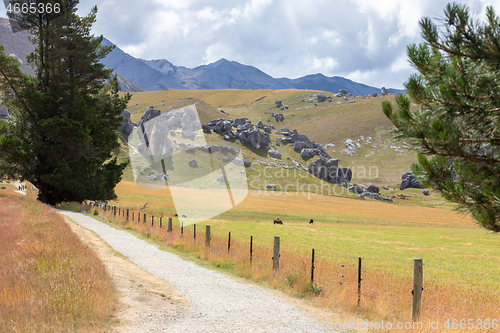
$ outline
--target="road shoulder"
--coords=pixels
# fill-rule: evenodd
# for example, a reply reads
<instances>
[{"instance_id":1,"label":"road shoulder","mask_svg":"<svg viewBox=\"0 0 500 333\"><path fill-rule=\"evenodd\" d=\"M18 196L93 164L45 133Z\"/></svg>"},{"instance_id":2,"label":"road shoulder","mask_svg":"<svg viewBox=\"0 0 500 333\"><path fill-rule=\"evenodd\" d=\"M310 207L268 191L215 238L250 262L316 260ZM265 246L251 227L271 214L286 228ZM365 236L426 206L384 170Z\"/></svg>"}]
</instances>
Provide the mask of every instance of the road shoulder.
<instances>
[{"instance_id":1,"label":"road shoulder","mask_svg":"<svg viewBox=\"0 0 500 333\"><path fill-rule=\"evenodd\" d=\"M156 277L150 273L136 265L113 249L96 234L80 226L64 215L65 221L84 243L96 251L112 278L119 297L119 303L112 319L116 332L154 331L159 323L174 320L189 311L189 303L183 295L164 280Z\"/></svg>"}]
</instances>

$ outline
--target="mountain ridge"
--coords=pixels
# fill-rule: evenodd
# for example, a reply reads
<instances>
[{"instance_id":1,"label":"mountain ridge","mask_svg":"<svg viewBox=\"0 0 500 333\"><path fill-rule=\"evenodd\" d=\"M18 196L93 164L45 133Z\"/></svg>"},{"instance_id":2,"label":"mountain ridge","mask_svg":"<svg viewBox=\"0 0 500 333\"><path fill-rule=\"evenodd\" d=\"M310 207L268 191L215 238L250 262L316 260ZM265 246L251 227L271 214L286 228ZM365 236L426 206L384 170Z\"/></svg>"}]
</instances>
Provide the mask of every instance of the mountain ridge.
<instances>
[{"instance_id":1,"label":"mountain ridge","mask_svg":"<svg viewBox=\"0 0 500 333\"><path fill-rule=\"evenodd\" d=\"M381 88L369 86L365 84L355 82L349 79L337 76L328 77L320 73L309 75L295 79L283 78L275 78L255 67L222 58L215 62L206 65L202 65L192 68L177 66L165 59L147 60L133 57L116 46L115 48L102 62L107 66L114 69L117 73L146 91L152 91L168 89L204 90L217 89L301 89L327 91L336 93L341 89L347 90L354 95L370 95L376 93L381 93ZM404 93L404 90L388 88L388 93ZM110 40L105 39L105 45L114 45Z\"/></svg>"}]
</instances>

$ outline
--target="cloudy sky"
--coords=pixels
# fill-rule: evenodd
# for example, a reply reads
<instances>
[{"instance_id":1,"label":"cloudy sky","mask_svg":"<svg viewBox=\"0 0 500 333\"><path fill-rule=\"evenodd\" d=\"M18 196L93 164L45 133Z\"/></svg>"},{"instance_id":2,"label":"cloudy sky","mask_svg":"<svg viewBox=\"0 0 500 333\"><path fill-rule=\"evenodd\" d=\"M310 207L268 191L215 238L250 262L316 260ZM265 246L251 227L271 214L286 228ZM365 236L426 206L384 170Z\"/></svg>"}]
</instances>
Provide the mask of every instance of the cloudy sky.
<instances>
[{"instance_id":1,"label":"cloudy sky","mask_svg":"<svg viewBox=\"0 0 500 333\"><path fill-rule=\"evenodd\" d=\"M80 0L80 15L87 13L94 4L99 8L96 24L93 29L94 34L103 35L129 54L146 59L166 59L178 66L193 67L214 62L222 58L257 67L273 77L284 77L295 78L310 74L321 73L327 76L342 76L355 81L378 87L401 88L413 71L407 62L406 45L421 42L418 22L423 17L440 18L448 1L440 0L230 0L150 0L146 1L130 0ZM473 12L483 18L486 5L493 5L500 14L500 0L469 0L460 2L467 4ZM0 17L6 17L5 8L0 6Z\"/></svg>"}]
</instances>

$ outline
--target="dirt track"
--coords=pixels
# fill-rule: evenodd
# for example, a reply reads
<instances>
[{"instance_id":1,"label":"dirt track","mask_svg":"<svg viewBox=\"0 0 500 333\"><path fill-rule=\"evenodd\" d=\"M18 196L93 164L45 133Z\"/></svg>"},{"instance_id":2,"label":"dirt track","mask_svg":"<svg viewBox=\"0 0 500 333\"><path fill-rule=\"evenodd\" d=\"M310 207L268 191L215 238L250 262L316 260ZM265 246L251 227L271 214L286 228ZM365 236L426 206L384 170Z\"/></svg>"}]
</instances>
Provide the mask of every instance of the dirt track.
<instances>
[{"instance_id":1,"label":"dirt track","mask_svg":"<svg viewBox=\"0 0 500 333\"><path fill-rule=\"evenodd\" d=\"M160 250L155 246L138 239L129 233L115 229L84 214L68 212L61 212L77 223L70 223L74 231L94 247L103 259L115 281L120 294L121 308L117 313L117 331L122 332L314 332L334 331L330 325L323 325L319 321L328 319L329 324L342 319L334 314L329 314L327 319L324 312L313 308L300 301L283 296L277 292L247 283L214 271L201 267L190 261L183 260L174 254Z\"/></svg>"}]
</instances>

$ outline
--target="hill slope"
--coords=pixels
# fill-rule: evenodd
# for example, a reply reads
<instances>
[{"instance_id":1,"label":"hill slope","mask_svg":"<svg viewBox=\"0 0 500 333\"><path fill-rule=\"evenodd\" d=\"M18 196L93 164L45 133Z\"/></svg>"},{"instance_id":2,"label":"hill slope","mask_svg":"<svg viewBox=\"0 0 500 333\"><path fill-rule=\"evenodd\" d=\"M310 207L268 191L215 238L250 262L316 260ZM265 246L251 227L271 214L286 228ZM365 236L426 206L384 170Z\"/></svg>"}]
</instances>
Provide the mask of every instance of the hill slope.
<instances>
[{"instance_id":1,"label":"hill slope","mask_svg":"<svg viewBox=\"0 0 500 333\"><path fill-rule=\"evenodd\" d=\"M346 103L340 98L332 97L332 102L318 103L316 93L329 94L325 92L304 90L253 90L169 90L137 93L133 93L128 109L132 114L132 121L138 122L144 111L151 106L164 112L200 101L204 101L203 108L197 107L203 125L211 120L220 118L233 119L246 117L254 124L261 121L278 129L284 128L295 129L324 147L331 157L340 159L340 167L350 167L353 171L353 183L372 184L394 186L400 182L402 172L408 171L411 164L415 162L415 156L407 144L390 142L388 132L392 125L383 114L380 106L383 100L395 98L393 96L353 99ZM270 148L276 148L283 156L279 160L269 157L266 149L253 150L240 144L244 158L253 162L252 168L246 170L249 180L253 180L253 188L264 189L267 184L273 183L284 187L291 182L296 182L321 186L323 182L304 171L293 172L296 161L307 167L314 159L306 161L293 148L293 144L281 144L279 139L283 136L272 131ZM221 135L213 133L206 136L207 142L223 142ZM284 114L284 122L277 122L270 115L275 112ZM274 104L278 99L289 108L283 111ZM293 189L301 188L294 184ZM267 169L268 178L264 174Z\"/></svg>"}]
</instances>

